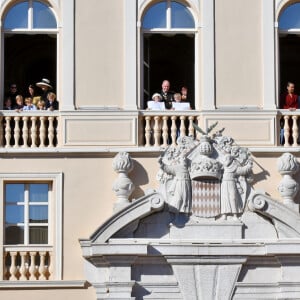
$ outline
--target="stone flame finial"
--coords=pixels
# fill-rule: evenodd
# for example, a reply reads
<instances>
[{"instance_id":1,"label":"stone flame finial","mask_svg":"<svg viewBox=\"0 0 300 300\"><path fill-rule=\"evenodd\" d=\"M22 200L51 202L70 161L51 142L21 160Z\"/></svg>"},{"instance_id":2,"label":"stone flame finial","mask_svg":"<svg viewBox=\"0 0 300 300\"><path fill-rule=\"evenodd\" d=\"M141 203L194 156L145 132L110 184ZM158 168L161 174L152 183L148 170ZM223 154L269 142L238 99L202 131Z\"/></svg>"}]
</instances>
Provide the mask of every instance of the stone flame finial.
<instances>
[{"instance_id":1,"label":"stone flame finial","mask_svg":"<svg viewBox=\"0 0 300 300\"><path fill-rule=\"evenodd\" d=\"M283 177L280 183L279 182L278 190L281 195L283 199L284 204L297 211L299 211L299 205L294 202L294 199L299 189L299 184L291 177L298 172L299 166L296 158L292 154L288 153L284 153L280 158L279 156L277 163L277 167L279 172Z\"/></svg>"},{"instance_id":2,"label":"stone flame finial","mask_svg":"<svg viewBox=\"0 0 300 300\"><path fill-rule=\"evenodd\" d=\"M119 152L115 157L112 164L113 169L118 173L118 178L114 181L113 186L113 190L117 196L117 201L114 206L114 211L117 211L123 208L129 204L128 198L133 191L135 187L133 183L129 177L128 178L128 173L132 171L133 167L133 163L131 158L127 152Z\"/></svg>"}]
</instances>

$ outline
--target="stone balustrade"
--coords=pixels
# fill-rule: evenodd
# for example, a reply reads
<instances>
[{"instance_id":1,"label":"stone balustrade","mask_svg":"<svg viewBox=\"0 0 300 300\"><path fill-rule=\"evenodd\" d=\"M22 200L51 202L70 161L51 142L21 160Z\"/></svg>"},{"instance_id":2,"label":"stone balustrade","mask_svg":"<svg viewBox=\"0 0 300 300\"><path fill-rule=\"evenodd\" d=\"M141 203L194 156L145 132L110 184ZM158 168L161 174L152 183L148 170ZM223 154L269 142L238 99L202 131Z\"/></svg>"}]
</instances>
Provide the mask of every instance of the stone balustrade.
<instances>
[{"instance_id":1,"label":"stone balustrade","mask_svg":"<svg viewBox=\"0 0 300 300\"><path fill-rule=\"evenodd\" d=\"M282 115L281 115L279 123L280 131L280 139L279 144L283 145L285 147L298 147L300 142L299 132L300 120L300 114L298 110L294 111L282 111Z\"/></svg>"},{"instance_id":2,"label":"stone balustrade","mask_svg":"<svg viewBox=\"0 0 300 300\"><path fill-rule=\"evenodd\" d=\"M54 273L53 270L54 263L53 262L53 256L52 247L33 247L35 248L19 246L21 247L5 247L4 250L3 280L16 281L25 281L44 280L48 280L52 279Z\"/></svg>"},{"instance_id":3,"label":"stone balustrade","mask_svg":"<svg viewBox=\"0 0 300 300\"><path fill-rule=\"evenodd\" d=\"M142 121L144 128L144 146L148 147L153 146L157 147L158 146L166 147L168 145L176 145L176 141L179 136L193 136L197 135L198 138L199 133L194 130L192 123L198 124L200 120L199 112L191 111L182 112L176 111L165 112L149 111L143 111L142 114Z\"/></svg>"},{"instance_id":4,"label":"stone balustrade","mask_svg":"<svg viewBox=\"0 0 300 300\"><path fill-rule=\"evenodd\" d=\"M14 111L15 112L2 112L0 118L0 147L11 148L33 148L54 147L58 147L58 140L57 136L58 128L58 113L54 112L42 112L38 111L32 112L23 112L19 113Z\"/></svg>"}]
</instances>

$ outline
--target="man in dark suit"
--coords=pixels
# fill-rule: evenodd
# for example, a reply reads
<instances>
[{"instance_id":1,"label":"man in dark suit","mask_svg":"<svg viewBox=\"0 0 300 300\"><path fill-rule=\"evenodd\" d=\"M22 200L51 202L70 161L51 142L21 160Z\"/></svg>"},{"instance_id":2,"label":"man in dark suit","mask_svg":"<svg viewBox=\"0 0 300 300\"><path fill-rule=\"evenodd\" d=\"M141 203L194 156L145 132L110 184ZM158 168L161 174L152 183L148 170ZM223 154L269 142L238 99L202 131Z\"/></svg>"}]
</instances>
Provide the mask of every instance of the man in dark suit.
<instances>
[{"instance_id":1,"label":"man in dark suit","mask_svg":"<svg viewBox=\"0 0 300 300\"><path fill-rule=\"evenodd\" d=\"M162 97L162 101L165 102L165 108L167 109L171 109L172 107L172 102L174 101L173 96L174 93L170 91L170 82L168 80L164 80L162 83L162 89L160 93Z\"/></svg>"}]
</instances>

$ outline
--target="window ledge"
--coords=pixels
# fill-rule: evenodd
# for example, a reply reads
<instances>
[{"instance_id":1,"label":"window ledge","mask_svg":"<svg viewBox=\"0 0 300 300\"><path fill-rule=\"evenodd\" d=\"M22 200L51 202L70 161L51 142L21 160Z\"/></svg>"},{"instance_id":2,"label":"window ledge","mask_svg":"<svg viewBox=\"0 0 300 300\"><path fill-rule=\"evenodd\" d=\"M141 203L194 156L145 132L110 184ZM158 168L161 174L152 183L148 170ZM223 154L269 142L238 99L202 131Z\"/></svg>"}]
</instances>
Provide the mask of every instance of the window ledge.
<instances>
[{"instance_id":1,"label":"window ledge","mask_svg":"<svg viewBox=\"0 0 300 300\"><path fill-rule=\"evenodd\" d=\"M42 281L13 281L3 280L1 281L0 282L0 290L3 289L41 289L45 288L50 289L71 288L76 289L82 289L86 288L90 285L87 281L83 280L52 280L46 281L48 280Z\"/></svg>"}]
</instances>

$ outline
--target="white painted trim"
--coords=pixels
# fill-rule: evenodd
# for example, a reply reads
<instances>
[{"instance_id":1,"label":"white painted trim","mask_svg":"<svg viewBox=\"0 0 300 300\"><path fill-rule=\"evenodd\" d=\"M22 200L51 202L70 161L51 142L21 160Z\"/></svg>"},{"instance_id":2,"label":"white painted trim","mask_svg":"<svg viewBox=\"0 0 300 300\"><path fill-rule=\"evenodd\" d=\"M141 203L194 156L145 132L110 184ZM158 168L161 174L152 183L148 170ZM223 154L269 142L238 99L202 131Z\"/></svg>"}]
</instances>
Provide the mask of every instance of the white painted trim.
<instances>
[{"instance_id":1,"label":"white painted trim","mask_svg":"<svg viewBox=\"0 0 300 300\"><path fill-rule=\"evenodd\" d=\"M35 289L33 288L40 289L49 289L54 288L52 289L67 288L86 288L87 286L87 281L83 280L64 280L60 281L56 280L41 281L10 281L4 280L6 281L0 281L0 289Z\"/></svg>"},{"instance_id":2,"label":"white painted trim","mask_svg":"<svg viewBox=\"0 0 300 300\"><path fill-rule=\"evenodd\" d=\"M202 105L203 110L215 110L215 42L214 13L214 1L210 0L203 0L201 12L203 29L201 30L202 40L202 50L201 54L202 60L202 82L203 84L201 93ZM195 82L200 82L196 72L195 77ZM196 92L195 99L200 99ZM198 57L200 53L198 49ZM195 56L197 58L197 51ZM196 109L200 109L197 106Z\"/></svg>"},{"instance_id":3,"label":"white painted trim","mask_svg":"<svg viewBox=\"0 0 300 300\"><path fill-rule=\"evenodd\" d=\"M263 13L262 20L262 31L263 53L262 61L263 71L263 109L276 109L276 98L275 73L275 50L274 27L274 5L273 1L262 1L262 9Z\"/></svg>"},{"instance_id":4,"label":"white painted trim","mask_svg":"<svg viewBox=\"0 0 300 300\"><path fill-rule=\"evenodd\" d=\"M62 18L61 19L62 29L59 35L58 44L58 51L60 51L57 56L59 61L57 63L58 67L58 71L60 70L61 77L57 75L57 86L61 93L61 101L60 110L75 110L74 100L75 92L74 94L75 82L75 75L74 73L75 69L74 65L75 61L74 52L75 43L74 38L74 29L75 23L74 19L75 11L75 7L74 0L61 0L62 13L61 11Z\"/></svg>"},{"instance_id":5,"label":"white painted trim","mask_svg":"<svg viewBox=\"0 0 300 300\"><path fill-rule=\"evenodd\" d=\"M62 268L63 264L62 261L63 257L62 252L62 225L63 193L63 173L58 173L50 172L48 173L0 173L0 181L2 182L1 186L3 186L3 181L10 180L19 180L17 181L28 180L36 181L43 180L48 180L52 182L53 186L53 199L55 203L54 215L55 237L54 245L55 259L55 274L54 278L58 280L62 280ZM0 198L3 199L3 197ZM1 282L0 285L1 288Z\"/></svg>"}]
</instances>

